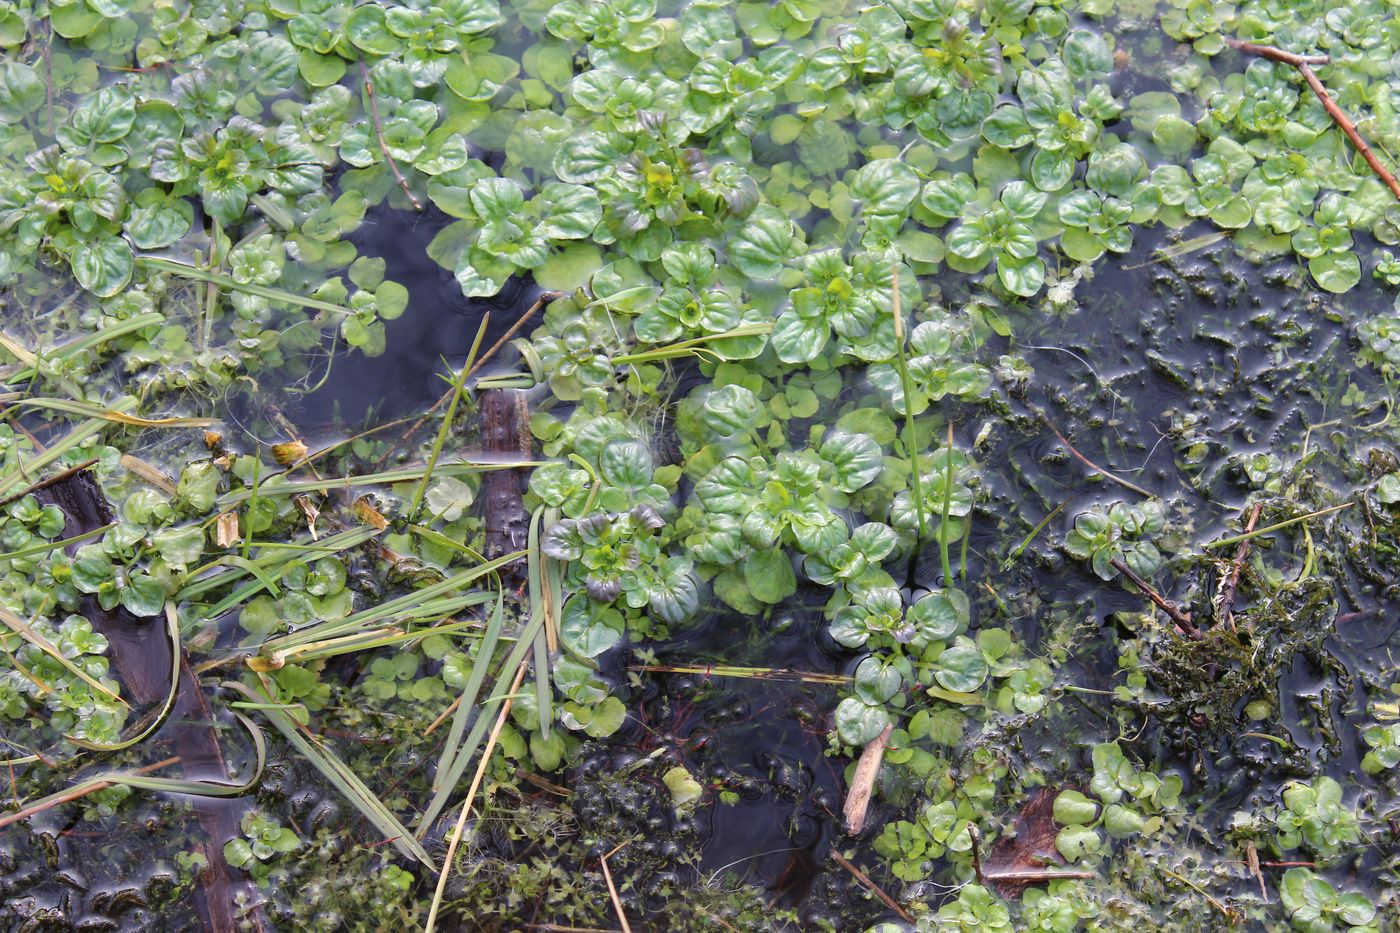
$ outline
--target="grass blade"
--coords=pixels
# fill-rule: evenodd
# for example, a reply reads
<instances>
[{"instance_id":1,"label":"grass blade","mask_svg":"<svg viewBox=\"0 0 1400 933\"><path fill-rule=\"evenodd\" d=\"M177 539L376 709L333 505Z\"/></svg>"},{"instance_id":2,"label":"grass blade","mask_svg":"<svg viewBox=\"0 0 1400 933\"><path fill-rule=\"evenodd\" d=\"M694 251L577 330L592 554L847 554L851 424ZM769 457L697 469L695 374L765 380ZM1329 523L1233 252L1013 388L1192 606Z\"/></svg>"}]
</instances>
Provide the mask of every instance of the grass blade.
<instances>
[{"instance_id":1,"label":"grass blade","mask_svg":"<svg viewBox=\"0 0 1400 933\"><path fill-rule=\"evenodd\" d=\"M43 398L24 398L13 403L18 407L26 407L53 410L88 418L96 418L137 427L204 427L218 423L216 419L178 417L150 419L128 414L118 410L86 402L61 399Z\"/></svg>"},{"instance_id":2,"label":"grass blade","mask_svg":"<svg viewBox=\"0 0 1400 933\"><path fill-rule=\"evenodd\" d=\"M260 711L277 730L300 753L401 853L435 871L437 867L426 851L381 800L313 734L299 726L289 714L275 705L259 707ZM225 682L225 686L242 693L255 703L273 704L271 697L237 682Z\"/></svg>"},{"instance_id":3,"label":"grass blade","mask_svg":"<svg viewBox=\"0 0 1400 933\"><path fill-rule=\"evenodd\" d=\"M416 517L451 428L456 408L463 394L466 377L471 370L487 328L490 317L489 312L484 315L466 360L453 383L451 395L442 423L436 436L422 477L415 491L407 514L411 520Z\"/></svg>"},{"instance_id":4,"label":"grass blade","mask_svg":"<svg viewBox=\"0 0 1400 933\"><path fill-rule=\"evenodd\" d=\"M63 655L55 645L7 608L0 605L0 621L25 640L50 656L69 672L105 696L129 709L129 705L119 696L93 678Z\"/></svg>"},{"instance_id":5,"label":"grass blade","mask_svg":"<svg viewBox=\"0 0 1400 933\"><path fill-rule=\"evenodd\" d=\"M466 724L475 705L482 685L493 658L504 620L504 595L498 592L496 605L490 616L479 647L476 660L458 701L442 756L441 755L432 788L435 792L439 790L441 777L449 772L459 749Z\"/></svg>"},{"instance_id":6,"label":"grass blade","mask_svg":"<svg viewBox=\"0 0 1400 933\"><path fill-rule=\"evenodd\" d=\"M272 300L348 316L354 314L351 310L332 303L300 295L280 289L238 282L229 276L208 271L189 264L155 257L137 256L136 263L142 266L228 289Z\"/></svg>"},{"instance_id":7,"label":"grass blade","mask_svg":"<svg viewBox=\"0 0 1400 933\"><path fill-rule=\"evenodd\" d=\"M447 775L439 775L436 783L438 788L419 821L419 834L424 834L442 811L484 736L489 722L489 712L514 693L513 689L506 694L493 696L481 703L479 713L470 733L453 760ZM532 647L536 633L543 622L542 616L532 616L518 637L505 663L500 670L504 672L515 672L525 660L526 651ZM503 673L498 680L498 684L505 682Z\"/></svg>"}]
</instances>

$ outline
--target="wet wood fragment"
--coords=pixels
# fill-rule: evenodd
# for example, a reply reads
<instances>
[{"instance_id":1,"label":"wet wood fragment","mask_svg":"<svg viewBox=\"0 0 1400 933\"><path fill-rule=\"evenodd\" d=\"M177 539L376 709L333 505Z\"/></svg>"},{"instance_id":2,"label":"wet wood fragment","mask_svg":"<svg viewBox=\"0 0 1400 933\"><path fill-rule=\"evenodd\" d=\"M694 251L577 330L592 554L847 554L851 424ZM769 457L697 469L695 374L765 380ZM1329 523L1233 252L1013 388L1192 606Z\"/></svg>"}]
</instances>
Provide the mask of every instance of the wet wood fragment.
<instances>
[{"instance_id":1,"label":"wet wood fragment","mask_svg":"<svg viewBox=\"0 0 1400 933\"><path fill-rule=\"evenodd\" d=\"M523 490L528 471L520 468L484 472L482 482L482 494L485 522L485 556L490 560L528 547L529 516L523 505ZM530 460L533 454L533 439L530 432L528 403L524 392L516 389L489 389L480 394L480 413L483 456L489 460ZM522 583L526 576L526 561L516 560L505 566L502 571Z\"/></svg>"}]
</instances>

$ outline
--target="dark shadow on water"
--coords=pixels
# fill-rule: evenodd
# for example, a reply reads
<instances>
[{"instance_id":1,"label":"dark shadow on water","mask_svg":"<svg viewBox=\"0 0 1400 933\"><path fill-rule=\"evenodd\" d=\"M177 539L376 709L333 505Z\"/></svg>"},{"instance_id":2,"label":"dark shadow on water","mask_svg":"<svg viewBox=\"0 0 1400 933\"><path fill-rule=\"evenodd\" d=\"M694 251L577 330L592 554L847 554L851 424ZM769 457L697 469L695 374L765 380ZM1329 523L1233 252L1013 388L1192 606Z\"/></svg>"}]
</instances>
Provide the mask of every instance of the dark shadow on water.
<instances>
[{"instance_id":1,"label":"dark shadow on water","mask_svg":"<svg viewBox=\"0 0 1400 933\"><path fill-rule=\"evenodd\" d=\"M356 350L339 356L324 386L302 398L298 419L304 425L344 424L350 428L419 411L434 403L446 391L444 358L458 367L468 353L484 315L490 312L490 321L482 345L483 351L494 343L538 297L540 290L528 277L512 278L497 296L467 299L452 274L429 257L426 250L435 235L455 220L429 204L422 212L395 210L381 204L369 210L362 226L347 237L362 255L384 258L386 266L385 278L403 284L409 291L408 307L398 319L386 322L386 352L371 358Z\"/></svg>"}]
</instances>

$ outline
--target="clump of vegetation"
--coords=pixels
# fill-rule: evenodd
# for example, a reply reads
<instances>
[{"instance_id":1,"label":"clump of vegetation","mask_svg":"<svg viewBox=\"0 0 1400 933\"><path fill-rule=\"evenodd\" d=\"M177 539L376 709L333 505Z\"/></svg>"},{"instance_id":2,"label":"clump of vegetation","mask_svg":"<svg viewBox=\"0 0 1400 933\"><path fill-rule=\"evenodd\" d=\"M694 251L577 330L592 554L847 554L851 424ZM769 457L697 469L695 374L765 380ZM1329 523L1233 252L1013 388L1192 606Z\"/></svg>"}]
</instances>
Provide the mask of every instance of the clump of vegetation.
<instances>
[{"instance_id":1,"label":"clump of vegetation","mask_svg":"<svg viewBox=\"0 0 1400 933\"><path fill-rule=\"evenodd\" d=\"M242 1L226 6L75 1L0 3L0 536L0 708L13 802L0 831L24 832L54 870L85 849L46 828L69 810L115 834L156 794L178 831L161 837L162 883L128 896L157 914L198 886L207 925L396 927L450 923L768 930L781 923L856 930L885 910L920 929L1066 929L1134 927L1188 897L1227 919L1307 930L1381 928L1395 918L1395 700L1373 667L1394 633L1400 476L1394 456L1400 187L1381 155L1400 149L1389 77L1399 43L1386 2L1043 0L734 3L727 0ZM381 363L434 303L375 230L406 214L457 297L517 315L452 348L439 402L411 421L315 424L301 403ZM641 723L658 677L790 680L827 691L799 716L810 763L767 748L731 770L684 732ZM778 916L754 886L705 882L698 811L738 819L756 776L769 790L821 813L768 893L832 902ZM802 634L808 671L669 657L749 623L771 640ZM842 809L800 777L820 763L849 795ZM15 922L72 923L34 898Z\"/></svg>"}]
</instances>

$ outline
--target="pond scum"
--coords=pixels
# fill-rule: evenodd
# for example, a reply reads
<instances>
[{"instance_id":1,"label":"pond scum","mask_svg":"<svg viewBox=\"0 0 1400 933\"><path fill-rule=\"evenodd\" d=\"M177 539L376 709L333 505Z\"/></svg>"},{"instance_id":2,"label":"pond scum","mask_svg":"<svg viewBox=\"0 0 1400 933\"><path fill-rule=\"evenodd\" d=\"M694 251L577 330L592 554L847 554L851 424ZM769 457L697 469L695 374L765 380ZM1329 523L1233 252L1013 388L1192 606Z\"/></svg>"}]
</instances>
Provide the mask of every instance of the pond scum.
<instances>
[{"instance_id":1,"label":"pond scum","mask_svg":"<svg viewBox=\"0 0 1400 933\"><path fill-rule=\"evenodd\" d=\"M703 0L661 5L655 0L0 0L0 737L0 923L12 930L1392 930L1400 923L1400 676L1396 672L1400 507L1394 392L1400 357L1400 184L1400 18L1394 0ZM439 403L403 418L298 418L322 386L350 386L431 313L424 282L395 280L384 230L407 219L472 310L474 342L441 348ZM743 823L770 828L768 852L719 842Z\"/></svg>"}]
</instances>

